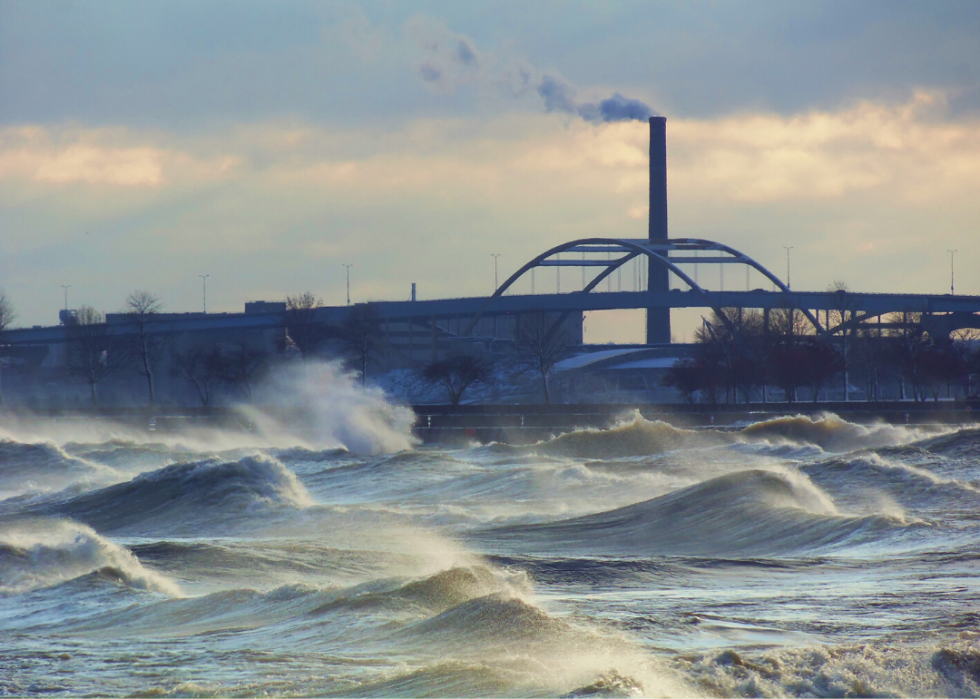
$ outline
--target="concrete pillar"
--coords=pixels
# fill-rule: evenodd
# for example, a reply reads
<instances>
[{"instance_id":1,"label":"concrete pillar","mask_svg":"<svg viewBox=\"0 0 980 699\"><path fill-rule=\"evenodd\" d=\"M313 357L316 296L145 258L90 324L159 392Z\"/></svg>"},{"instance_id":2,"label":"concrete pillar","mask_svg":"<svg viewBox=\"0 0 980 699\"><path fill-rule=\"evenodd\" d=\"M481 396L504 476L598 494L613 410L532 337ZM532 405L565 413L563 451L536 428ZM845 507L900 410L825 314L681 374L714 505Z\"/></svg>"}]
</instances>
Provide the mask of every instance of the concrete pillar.
<instances>
[{"instance_id":1,"label":"concrete pillar","mask_svg":"<svg viewBox=\"0 0 980 699\"><path fill-rule=\"evenodd\" d=\"M668 239L666 145L666 117L650 117L649 172L649 237L651 241ZM670 308L647 308L646 343L671 343ZM648 260L648 289L652 292L669 292L669 271L652 260Z\"/></svg>"}]
</instances>

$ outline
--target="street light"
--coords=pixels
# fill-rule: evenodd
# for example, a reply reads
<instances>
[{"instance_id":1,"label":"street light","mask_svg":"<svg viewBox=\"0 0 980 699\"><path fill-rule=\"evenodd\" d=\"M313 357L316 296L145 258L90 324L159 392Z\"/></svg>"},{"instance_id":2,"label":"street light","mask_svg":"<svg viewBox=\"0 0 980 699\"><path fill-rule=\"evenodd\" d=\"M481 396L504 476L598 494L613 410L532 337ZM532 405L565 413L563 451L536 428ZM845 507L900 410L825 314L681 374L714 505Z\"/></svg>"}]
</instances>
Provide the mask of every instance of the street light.
<instances>
[{"instance_id":1,"label":"street light","mask_svg":"<svg viewBox=\"0 0 980 699\"><path fill-rule=\"evenodd\" d=\"M207 273L202 275L198 275L202 280L202 295L203 309L203 313L206 314L206 280L209 276Z\"/></svg>"},{"instance_id":2,"label":"street light","mask_svg":"<svg viewBox=\"0 0 980 699\"><path fill-rule=\"evenodd\" d=\"M490 254L494 259L494 292L496 292L498 285L498 259L501 254Z\"/></svg>"},{"instance_id":3,"label":"street light","mask_svg":"<svg viewBox=\"0 0 980 699\"><path fill-rule=\"evenodd\" d=\"M793 246L783 246L786 251L787 259L787 284L786 282L787 289L791 288L791 279L790 274L791 270L790 265L790 252L793 248Z\"/></svg>"},{"instance_id":4,"label":"street light","mask_svg":"<svg viewBox=\"0 0 980 699\"><path fill-rule=\"evenodd\" d=\"M955 295L954 286L954 258L955 254L959 250L947 250L951 256L951 295Z\"/></svg>"},{"instance_id":5,"label":"street light","mask_svg":"<svg viewBox=\"0 0 980 699\"><path fill-rule=\"evenodd\" d=\"M64 292L64 300L65 310L67 313L68 307L68 289L71 288L71 285L60 285Z\"/></svg>"},{"instance_id":6,"label":"street light","mask_svg":"<svg viewBox=\"0 0 980 699\"><path fill-rule=\"evenodd\" d=\"M346 289L347 297L346 302L349 307L350 303L350 269L353 265L352 263L350 264L342 264L346 269Z\"/></svg>"}]
</instances>

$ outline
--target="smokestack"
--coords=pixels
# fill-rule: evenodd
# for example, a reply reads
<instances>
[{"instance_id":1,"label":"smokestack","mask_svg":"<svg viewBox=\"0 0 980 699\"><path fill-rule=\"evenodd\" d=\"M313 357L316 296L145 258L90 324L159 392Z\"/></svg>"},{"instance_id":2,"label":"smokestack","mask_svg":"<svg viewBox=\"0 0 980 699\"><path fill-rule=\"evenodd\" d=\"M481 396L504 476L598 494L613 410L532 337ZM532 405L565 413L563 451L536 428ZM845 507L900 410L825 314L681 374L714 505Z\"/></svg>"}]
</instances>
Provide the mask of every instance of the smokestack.
<instances>
[{"instance_id":1,"label":"smokestack","mask_svg":"<svg viewBox=\"0 0 980 699\"><path fill-rule=\"evenodd\" d=\"M667 190L666 147L666 117L650 117L649 121L650 131L649 154L649 239L654 240L658 239L663 240L668 239Z\"/></svg>"},{"instance_id":2,"label":"smokestack","mask_svg":"<svg viewBox=\"0 0 980 699\"><path fill-rule=\"evenodd\" d=\"M651 241L668 239L666 142L666 117L649 117L650 134L649 157L649 237ZM647 308L647 317L646 340L648 344L661 343L670 343L670 308ZM648 262L648 290L653 293L669 293L669 279L668 270L653 261Z\"/></svg>"}]
</instances>

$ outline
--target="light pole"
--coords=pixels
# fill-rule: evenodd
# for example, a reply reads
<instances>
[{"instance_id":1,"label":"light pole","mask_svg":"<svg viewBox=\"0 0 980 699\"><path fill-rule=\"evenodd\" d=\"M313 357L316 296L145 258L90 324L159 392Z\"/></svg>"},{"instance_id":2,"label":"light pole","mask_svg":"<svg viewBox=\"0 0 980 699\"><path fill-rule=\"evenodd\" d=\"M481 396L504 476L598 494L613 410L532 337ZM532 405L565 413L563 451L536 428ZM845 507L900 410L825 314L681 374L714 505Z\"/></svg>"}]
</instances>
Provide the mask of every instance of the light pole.
<instances>
[{"instance_id":1,"label":"light pole","mask_svg":"<svg viewBox=\"0 0 980 699\"><path fill-rule=\"evenodd\" d=\"M501 254L490 254L494 259L494 294L498 287L498 259Z\"/></svg>"},{"instance_id":2,"label":"light pole","mask_svg":"<svg viewBox=\"0 0 980 699\"><path fill-rule=\"evenodd\" d=\"M209 276L207 273L202 275L198 275L202 280L202 293L203 313L206 314L206 280Z\"/></svg>"},{"instance_id":3,"label":"light pole","mask_svg":"<svg viewBox=\"0 0 980 699\"><path fill-rule=\"evenodd\" d=\"M947 250L951 256L951 295L955 295L954 286L954 258L955 254L959 250Z\"/></svg>"},{"instance_id":4,"label":"light pole","mask_svg":"<svg viewBox=\"0 0 980 699\"><path fill-rule=\"evenodd\" d=\"M64 292L64 305L65 307L64 309L67 313L68 309L68 289L71 288L71 285L60 285Z\"/></svg>"},{"instance_id":5,"label":"light pole","mask_svg":"<svg viewBox=\"0 0 980 699\"><path fill-rule=\"evenodd\" d=\"M349 307L350 303L350 269L353 265L352 263L350 264L342 264L346 269L346 289L347 297L346 302Z\"/></svg>"},{"instance_id":6,"label":"light pole","mask_svg":"<svg viewBox=\"0 0 980 699\"><path fill-rule=\"evenodd\" d=\"M786 251L787 259L787 281L786 285L788 289L791 288L791 278L790 274L791 270L790 265L790 252L793 248L793 246L783 246Z\"/></svg>"}]
</instances>

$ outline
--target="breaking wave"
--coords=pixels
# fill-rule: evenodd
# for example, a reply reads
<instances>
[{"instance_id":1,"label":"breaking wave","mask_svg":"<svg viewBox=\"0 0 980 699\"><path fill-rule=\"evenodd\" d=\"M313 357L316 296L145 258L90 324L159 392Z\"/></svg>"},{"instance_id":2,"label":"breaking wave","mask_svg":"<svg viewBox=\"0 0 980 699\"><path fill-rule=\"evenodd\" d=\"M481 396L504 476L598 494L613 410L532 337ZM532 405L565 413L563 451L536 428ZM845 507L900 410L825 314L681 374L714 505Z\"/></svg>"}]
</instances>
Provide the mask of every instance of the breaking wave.
<instances>
[{"instance_id":1,"label":"breaking wave","mask_svg":"<svg viewBox=\"0 0 980 699\"><path fill-rule=\"evenodd\" d=\"M969 504L975 506L980 505L980 489L969 482L941 476L924 467L898 461L873 452L859 453L842 458L833 458L806 465L800 467L812 480L841 497L850 497L857 502L867 492L885 494L906 508L941 507Z\"/></svg>"},{"instance_id":2,"label":"breaking wave","mask_svg":"<svg viewBox=\"0 0 980 699\"><path fill-rule=\"evenodd\" d=\"M692 446L706 446L731 443L732 439L726 433L687 430L678 428L659 420L649 421L642 417L637 410L609 429L587 428L563 434L536 445L535 450L547 453L580 458L608 459L655 454Z\"/></svg>"},{"instance_id":3,"label":"breaking wave","mask_svg":"<svg viewBox=\"0 0 980 699\"><path fill-rule=\"evenodd\" d=\"M933 453L956 458L975 458L980 457L980 428L974 427L969 427L958 430L954 433L931 438L920 441L917 445Z\"/></svg>"},{"instance_id":4,"label":"breaking wave","mask_svg":"<svg viewBox=\"0 0 980 699\"><path fill-rule=\"evenodd\" d=\"M132 480L69 499L64 502L45 505L45 509L77 519L106 531L159 526L189 529L204 521L226 518L248 518L270 510L285 508L300 509L313 504L309 494L293 473L276 460L266 456L255 455L232 462L202 462L173 465L141 474Z\"/></svg>"},{"instance_id":5,"label":"breaking wave","mask_svg":"<svg viewBox=\"0 0 980 699\"><path fill-rule=\"evenodd\" d=\"M905 444L921 438L922 432L909 428L884 424L860 425L849 422L832 413L825 413L815 416L798 415L780 417L758 422L748 426L738 432L739 437L752 441L759 440L796 445L811 444L826 450L839 452L865 448Z\"/></svg>"},{"instance_id":6,"label":"breaking wave","mask_svg":"<svg viewBox=\"0 0 980 699\"><path fill-rule=\"evenodd\" d=\"M980 692L980 648L968 641L944 646L921 646L914 644L902 647L875 644L783 649L778 649L762 653L739 653L731 650L700 657L683 657L674 663L706 691L719 696L748 697L806 696L862 696L873 697L896 696L977 696Z\"/></svg>"},{"instance_id":7,"label":"breaking wave","mask_svg":"<svg viewBox=\"0 0 980 699\"><path fill-rule=\"evenodd\" d=\"M61 447L51 442L26 443L10 439L0 439L0 495L11 495L33 490L59 488L77 482L88 482L112 480L118 477L113 469L69 454Z\"/></svg>"},{"instance_id":8,"label":"breaking wave","mask_svg":"<svg viewBox=\"0 0 980 699\"><path fill-rule=\"evenodd\" d=\"M34 519L0 527L0 594L16 594L53 586L71 580L94 574L98 577L121 582L131 587L159 592L172 596L181 594L178 586L161 574L145 569L130 551L101 537L89 527L69 521Z\"/></svg>"},{"instance_id":9,"label":"breaking wave","mask_svg":"<svg viewBox=\"0 0 980 699\"><path fill-rule=\"evenodd\" d=\"M545 524L497 528L488 532L490 540L534 542L550 551L565 546L598 554L645 555L655 554L745 556L811 552L817 550L874 539L905 528L902 518L885 515L854 517L840 514L831 499L805 476L791 471L749 470L714 478L654 499L601 513Z\"/></svg>"}]
</instances>

